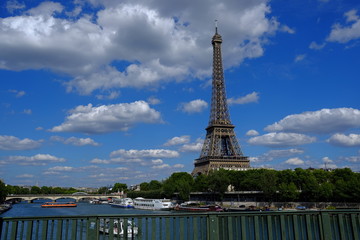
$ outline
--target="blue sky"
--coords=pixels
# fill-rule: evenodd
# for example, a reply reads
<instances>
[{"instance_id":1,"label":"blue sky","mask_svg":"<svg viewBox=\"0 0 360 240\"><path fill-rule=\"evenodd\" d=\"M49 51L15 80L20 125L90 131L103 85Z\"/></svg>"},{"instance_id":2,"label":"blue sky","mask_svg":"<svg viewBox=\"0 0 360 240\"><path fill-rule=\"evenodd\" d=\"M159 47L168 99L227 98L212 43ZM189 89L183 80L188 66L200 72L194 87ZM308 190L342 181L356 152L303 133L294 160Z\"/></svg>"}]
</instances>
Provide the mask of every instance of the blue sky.
<instances>
[{"instance_id":1,"label":"blue sky","mask_svg":"<svg viewBox=\"0 0 360 240\"><path fill-rule=\"evenodd\" d=\"M252 167L267 167L278 169L337 167L349 167L359 172L360 154L360 2L352 0L267 1L263 0L203 1L134 0L130 1L99 0L49 1L5 1L0 2L0 179L11 185L81 186L98 187L120 182L130 185L152 180L163 180L176 171L192 172L194 159L199 157L209 118L211 91L212 53L211 39L214 33L214 19L218 20L219 33L223 36L222 49L230 116L243 153L250 158Z\"/></svg>"}]
</instances>

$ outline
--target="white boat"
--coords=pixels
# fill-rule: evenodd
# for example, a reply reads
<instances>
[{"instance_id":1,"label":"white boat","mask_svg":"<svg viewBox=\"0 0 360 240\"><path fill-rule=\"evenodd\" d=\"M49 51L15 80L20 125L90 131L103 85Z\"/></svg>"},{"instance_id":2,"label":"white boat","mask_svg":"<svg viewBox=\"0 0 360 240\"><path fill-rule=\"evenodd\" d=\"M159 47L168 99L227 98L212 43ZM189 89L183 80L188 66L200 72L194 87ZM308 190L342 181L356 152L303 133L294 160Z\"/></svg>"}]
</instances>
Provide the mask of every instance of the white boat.
<instances>
[{"instance_id":1,"label":"white boat","mask_svg":"<svg viewBox=\"0 0 360 240\"><path fill-rule=\"evenodd\" d=\"M125 227L123 221L125 220L121 219L120 220L120 225L118 219L114 219L112 225L112 227L113 235L118 236L124 237L124 229ZM111 232L111 224L110 219L101 219L100 222L99 230L101 233L108 234ZM134 226L132 222L133 221L127 220L127 227L126 225L127 231L127 237L130 238L137 235L138 233L138 227Z\"/></svg>"},{"instance_id":2,"label":"white boat","mask_svg":"<svg viewBox=\"0 0 360 240\"><path fill-rule=\"evenodd\" d=\"M134 203L134 208L138 209L153 210L170 210L174 208L173 204L172 203L169 199L145 199L141 197L140 197L133 199Z\"/></svg>"},{"instance_id":3,"label":"white boat","mask_svg":"<svg viewBox=\"0 0 360 240\"><path fill-rule=\"evenodd\" d=\"M112 204L111 205L112 207L129 208L134 208L134 203L132 199L130 198L123 198L119 199L114 199Z\"/></svg>"}]
</instances>

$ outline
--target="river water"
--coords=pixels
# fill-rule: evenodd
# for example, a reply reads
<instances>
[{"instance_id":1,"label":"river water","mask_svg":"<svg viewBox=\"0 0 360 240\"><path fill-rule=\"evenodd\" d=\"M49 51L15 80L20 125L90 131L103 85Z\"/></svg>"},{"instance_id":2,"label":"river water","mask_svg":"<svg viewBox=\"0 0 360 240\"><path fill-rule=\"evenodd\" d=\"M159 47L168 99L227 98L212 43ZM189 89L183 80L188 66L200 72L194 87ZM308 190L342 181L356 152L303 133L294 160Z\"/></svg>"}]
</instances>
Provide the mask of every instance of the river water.
<instances>
[{"instance_id":1,"label":"river water","mask_svg":"<svg viewBox=\"0 0 360 240\"><path fill-rule=\"evenodd\" d=\"M21 202L23 203L14 204L12 208L6 212L0 215L0 217L20 217L24 216L28 217L43 216L79 216L83 215L120 214L140 214L138 215L147 214L164 214L164 211L154 211L135 209L126 209L122 208L112 207L108 204L92 204L85 202L81 202L77 203L77 207L67 208L42 208L41 204L45 202L40 200L33 203L29 203ZM74 201L70 199L66 200L62 199L58 201Z\"/></svg>"}]
</instances>

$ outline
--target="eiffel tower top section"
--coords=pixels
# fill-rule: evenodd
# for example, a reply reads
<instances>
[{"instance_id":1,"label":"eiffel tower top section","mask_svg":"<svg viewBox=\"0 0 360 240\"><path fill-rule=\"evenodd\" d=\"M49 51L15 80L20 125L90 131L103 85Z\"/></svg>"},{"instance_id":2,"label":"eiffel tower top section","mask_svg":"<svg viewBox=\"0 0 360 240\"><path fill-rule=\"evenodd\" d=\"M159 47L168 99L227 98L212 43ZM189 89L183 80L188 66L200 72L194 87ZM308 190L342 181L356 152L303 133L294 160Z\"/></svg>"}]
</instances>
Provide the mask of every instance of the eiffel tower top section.
<instances>
[{"instance_id":1,"label":"eiffel tower top section","mask_svg":"<svg viewBox=\"0 0 360 240\"><path fill-rule=\"evenodd\" d=\"M215 34L212 39L213 51L213 70L212 91L211 108L209 124L209 127L215 125L231 125L230 117L228 109L225 88L225 83L223 73L222 56L221 49L222 37L218 34L217 27L216 28Z\"/></svg>"}]
</instances>

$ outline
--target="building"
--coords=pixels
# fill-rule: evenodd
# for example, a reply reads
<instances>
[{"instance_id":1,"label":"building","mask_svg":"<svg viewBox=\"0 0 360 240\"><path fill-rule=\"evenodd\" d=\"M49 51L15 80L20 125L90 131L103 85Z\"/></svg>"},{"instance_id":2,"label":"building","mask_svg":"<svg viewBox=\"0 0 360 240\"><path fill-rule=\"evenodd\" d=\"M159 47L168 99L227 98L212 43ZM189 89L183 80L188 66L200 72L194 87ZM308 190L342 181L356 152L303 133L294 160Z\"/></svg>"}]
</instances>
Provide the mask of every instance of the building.
<instances>
[{"instance_id":1,"label":"building","mask_svg":"<svg viewBox=\"0 0 360 240\"><path fill-rule=\"evenodd\" d=\"M221 34L219 35L216 26L215 30L215 34L212 39L213 51L213 66L212 93L210 117L209 124L206 130L206 135L200 156L194 163L195 167L191 175L196 176L200 174L208 174L211 170L216 170L221 168L229 170L246 170L250 168L250 163L248 157L244 156L242 152L234 131L235 126L231 124L230 115L228 109L223 71L221 48L222 40Z\"/></svg>"}]
</instances>

